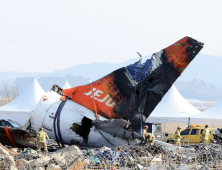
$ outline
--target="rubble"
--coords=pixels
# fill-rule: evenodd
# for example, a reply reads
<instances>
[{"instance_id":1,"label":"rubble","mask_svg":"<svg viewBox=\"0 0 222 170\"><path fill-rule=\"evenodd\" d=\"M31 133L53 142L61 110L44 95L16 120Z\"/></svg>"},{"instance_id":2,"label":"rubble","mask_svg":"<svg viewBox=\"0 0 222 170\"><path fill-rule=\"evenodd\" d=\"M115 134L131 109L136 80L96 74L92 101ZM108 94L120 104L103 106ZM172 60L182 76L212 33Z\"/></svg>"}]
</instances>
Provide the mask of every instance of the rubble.
<instances>
[{"instance_id":1,"label":"rubble","mask_svg":"<svg viewBox=\"0 0 222 170\"><path fill-rule=\"evenodd\" d=\"M28 161L36 159L41 157L41 154L38 154L37 151L34 150L30 148L27 148L19 154L17 155L15 155L15 161L19 159L24 159Z\"/></svg>"},{"instance_id":2,"label":"rubble","mask_svg":"<svg viewBox=\"0 0 222 170\"><path fill-rule=\"evenodd\" d=\"M75 153L77 155L82 155L82 153L78 147L74 145L72 145L67 147L66 147L62 149L56 151L55 153L59 153L70 152Z\"/></svg>"},{"instance_id":3,"label":"rubble","mask_svg":"<svg viewBox=\"0 0 222 170\"><path fill-rule=\"evenodd\" d=\"M49 164L47 168L45 169L48 170L53 170L51 169L56 170L62 170L60 166L52 164Z\"/></svg>"},{"instance_id":4,"label":"rubble","mask_svg":"<svg viewBox=\"0 0 222 170\"><path fill-rule=\"evenodd\" d=\"M183 170L190 169L200 169L206 167L209 169L212 168L222 169L222 146L220 145L210 143L208 144L200 143L193 145L188 148L179 147L175 147L175 145L168 145L157 143L152 146L148 145L142 146L124 146L112 148L105 147L85 150L81 150L76 146L69 146L52 153L46 154L38 154L35 150L28 148L19 153L5 147L4 148L0 146L0 169L23 170L51 170L49 169L57 170L70 169L68 170L85 169L104 169L105 166L108 169L147 169L179 169Z\"/></svg>"},{"instance_id":5,"label":"rubble","mask_svg":"<svg viewBox=\"0 0 222 170\"><path fill-rule=\"evenodd\" d=\"M18 149L16 148L13 148L9 149L5 146L3 146L0 142L0 147L7 151L10 155L14 156L14 155L19 153L15 152L15 150L13 149L16 149L18 152Z\"/></svg>"},{"instance_id":6,"label":"rubble","mask_svg":"<svg viewBox=\"0 0 222 170\"><path fill-rule=\"evenodd\" d=\"M15 170L17 169L15 165L15 164L13 157L9 154L10 153L1 147L0 148L0 159L1 157L0 169L6 169Z\"/></svg>"},{"instance_id":7,"label":"rubble","mask_svg":"<svg viewBox=\"0 0 222 170\"><path fill-rule=\"evenodd\" d=\"M25 159L20 159L16 161L15 164L18 170L23 170L29 162L30 161L26 161Z\"/></svg>"},{"instance_id":8,"label":"rubble","mask_svg":"<svg viewBox=\"0 0 222 170\"><path fill-rule=\"evenodd\" d=\"M29 166L30 167L33 169L35 169L39 167L42 167L48 164L51 158L49 156L46 156L39 158L30 163Z\"/></svg>"}]
</instances>

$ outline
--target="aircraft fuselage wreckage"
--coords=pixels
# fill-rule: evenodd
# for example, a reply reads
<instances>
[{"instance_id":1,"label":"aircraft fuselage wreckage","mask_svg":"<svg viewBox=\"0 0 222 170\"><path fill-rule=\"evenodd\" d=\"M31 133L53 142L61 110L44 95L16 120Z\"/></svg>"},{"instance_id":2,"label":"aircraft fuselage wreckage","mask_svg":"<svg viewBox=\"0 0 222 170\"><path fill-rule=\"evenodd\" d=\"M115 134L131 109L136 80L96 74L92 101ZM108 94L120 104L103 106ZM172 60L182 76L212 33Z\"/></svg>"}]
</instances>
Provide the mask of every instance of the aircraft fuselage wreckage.
<instances>
[{"instance_id":1,"label":"aircraft fuselage wreckage","mask_svg":"<svg viewBox=\"0 0 222 170\"><path fill-rule=\"evenodd\" d=\"M64 90L55 85L50 92L47 92L43 99L40 100L31 118L31 123L33 128L38 131L39 127L43 126L48 135L62 145L67 144L78 144L82 146L96 147L107 146L132 145L137 143L137 139L142 137L133 131L140 129L142 123L146 120L163 97L175 81L199 52L203 47L203 43L197 41L189 37L185 37L174 44L152 55L151 59L146 60L143 64L139 61L129 66L118 69L98 80L87 85L76 87Z\"/></svg>"}]
</instances>

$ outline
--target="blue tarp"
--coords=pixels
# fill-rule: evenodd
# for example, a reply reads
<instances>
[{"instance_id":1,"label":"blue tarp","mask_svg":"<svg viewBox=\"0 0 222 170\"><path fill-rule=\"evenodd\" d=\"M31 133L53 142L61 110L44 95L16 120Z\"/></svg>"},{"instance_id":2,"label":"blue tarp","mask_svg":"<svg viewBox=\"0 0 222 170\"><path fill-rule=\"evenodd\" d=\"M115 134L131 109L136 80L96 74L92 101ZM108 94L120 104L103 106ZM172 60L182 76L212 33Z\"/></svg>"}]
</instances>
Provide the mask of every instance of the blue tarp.
<instances>
[{"instance_id":1,"label":"blue tarp","mask_svg":"<svg viewBox=\"0 0 222 170\"><path fill-rule=\"evenodd\" d=\"M151 69L152 65L150 58L149 60L148 58L144 64L141 63L141 60L138 61L133 64L126 67L127 70L130 75L134 80L143 82L148 75Z\"/></svg>"}]
</instances>

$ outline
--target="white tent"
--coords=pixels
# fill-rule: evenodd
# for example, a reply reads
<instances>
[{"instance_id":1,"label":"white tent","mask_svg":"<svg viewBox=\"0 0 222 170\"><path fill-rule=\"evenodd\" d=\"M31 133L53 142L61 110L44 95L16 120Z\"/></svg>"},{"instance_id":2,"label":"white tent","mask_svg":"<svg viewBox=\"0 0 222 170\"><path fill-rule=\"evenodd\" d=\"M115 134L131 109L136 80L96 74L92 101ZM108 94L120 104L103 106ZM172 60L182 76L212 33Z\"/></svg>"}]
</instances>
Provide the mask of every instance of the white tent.
<instances>
[{"instance_id":1,"label":"white tent","mask_svg":"<svg viewBox=\"0 0 222 170\"><path fill-rule=\"evenodd\" d=\"M193 106L185 99L182 96L178 91L174 85L172 85L172 86L151 114L149 118L145 121L147 122L166 123L188 123L189 116L190 117L194 117L201 112L198 110Z\"/></svg>"},{"instance_id":2,"label":"white tent","mask_svg":"<svg viewBox=\"0 0 222 170\"><path fill-rule=\"evenodd\" d=\"M1 107L0 108L0 119L10 119L19 123L23 126L28 120L29 119L32 112L35 108L40 99L45 93L45 92L39 84L35 78L30 84L26 90L24 90L22 94L15 99L9 103Z\"/></svg>"},{"instance_id":3,"label":"white tent","mask_svg":"<svg viewBox=\"0 0 222 170\"><path fill-rule=\"evenodd\" d=\"M220 125L222 124L222 99L220 99L217 103L208 109L204 111L197 116L195 117L197 118L193 118L192 122L194 123L203 124Z\"/></svg>"},{"instance_id":4,"label":"white tent","mask_svg":"<svg viewBox=\"0 0 222 170\"><path fill-rule=\"evenodd\" d=\"M201 118L216 119L222 119L222 99L220 99L217 103L208 109L202 112L202 113L197 116Z\"/></svg>"},{"instance_id":5,"label":"white tent","mask_svg":"<svg viewBox=\"0 0 222 170\"><path fill-rule=\"evenodd\" d=\"M67 80L66 81L62 87L62 89L67 89L71 88L71 87Z\"/></svg>"}]
</instances>

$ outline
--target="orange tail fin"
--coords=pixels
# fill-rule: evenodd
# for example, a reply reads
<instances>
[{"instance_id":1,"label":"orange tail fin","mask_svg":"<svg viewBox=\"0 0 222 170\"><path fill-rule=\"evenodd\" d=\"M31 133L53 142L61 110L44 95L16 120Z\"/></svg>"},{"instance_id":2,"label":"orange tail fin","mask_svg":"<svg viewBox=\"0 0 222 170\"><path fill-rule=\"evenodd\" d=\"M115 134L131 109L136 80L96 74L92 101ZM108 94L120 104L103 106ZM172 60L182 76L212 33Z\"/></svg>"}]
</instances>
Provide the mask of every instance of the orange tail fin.
<instances>
[{"instance_id":1,"label":"orange tail fin","mask_svg":"<svg viewBox=\"0 0 222 170\"><path fill-rule=\"evenodd\" d=\"M151 59L147 61L143 64L139 61L132 65L121 68L98 80L92 83L92 88L90 84L63 90L63 94L67 96L75 102L95 112L95 108L93 102L93 91L94 95L95 103L98 114L109 119L114 118L122 118L130 121L135 130L140 128L140 124L145 121L171 86L202 48L203 44L189 37L184 37L184 38L157 53L154 53Z\"/></svg>"}]
</instances>

